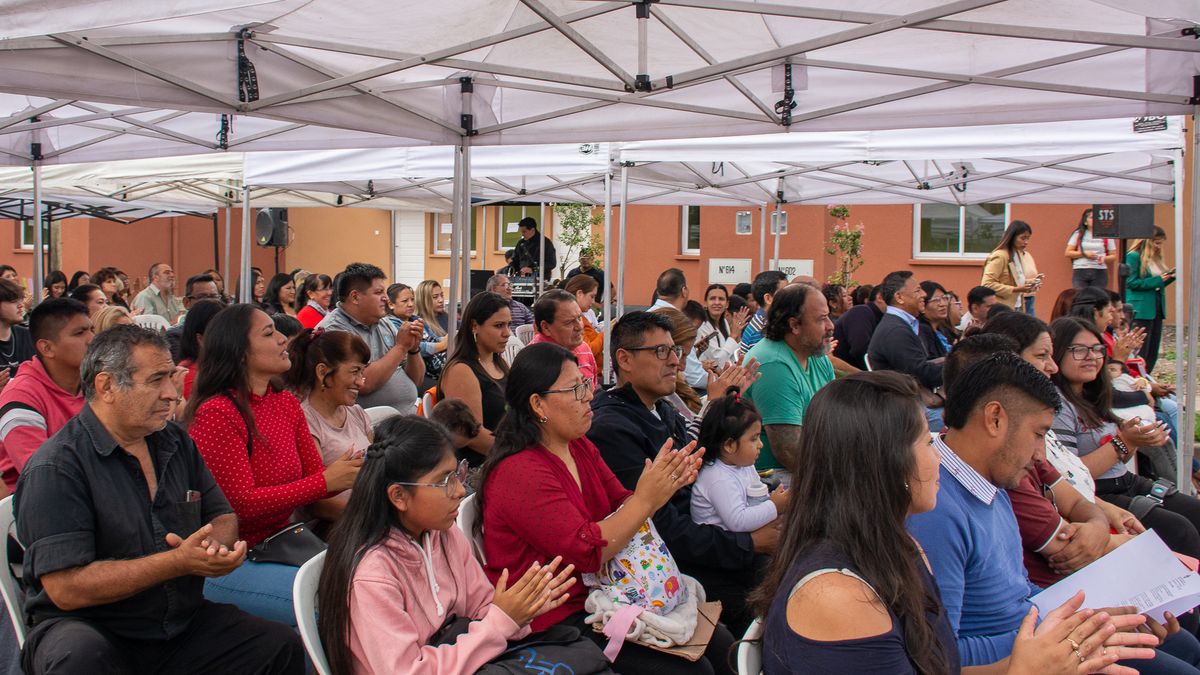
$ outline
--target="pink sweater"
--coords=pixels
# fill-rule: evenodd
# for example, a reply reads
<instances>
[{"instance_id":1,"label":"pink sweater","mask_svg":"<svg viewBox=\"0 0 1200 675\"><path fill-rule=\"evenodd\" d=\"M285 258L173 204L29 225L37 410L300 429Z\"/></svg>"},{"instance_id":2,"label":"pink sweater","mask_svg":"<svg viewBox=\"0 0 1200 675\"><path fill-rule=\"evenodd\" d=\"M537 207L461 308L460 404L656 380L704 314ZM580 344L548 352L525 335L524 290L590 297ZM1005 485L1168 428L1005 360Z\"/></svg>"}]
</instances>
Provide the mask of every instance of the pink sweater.
<instances>
[{"instance_id":1,"label":"pink sweater","mask_svg":"<svg viewBox=\"0 0 1200 675\"><path fill-rule=\"evenodd\" d=\"M395 528L383 542L365 553L351 581L349 643L356 675L380 674L397 675L432 675L472 673L507 649L507 642L529 635L529 627L522 628L491 602L494 590L472 553L466 536L455 525L448 530L425 533L420 543ZM428 646L429 638L452 616L469 617L475 620L454 645Z\"/></svg>"}]
</instances>

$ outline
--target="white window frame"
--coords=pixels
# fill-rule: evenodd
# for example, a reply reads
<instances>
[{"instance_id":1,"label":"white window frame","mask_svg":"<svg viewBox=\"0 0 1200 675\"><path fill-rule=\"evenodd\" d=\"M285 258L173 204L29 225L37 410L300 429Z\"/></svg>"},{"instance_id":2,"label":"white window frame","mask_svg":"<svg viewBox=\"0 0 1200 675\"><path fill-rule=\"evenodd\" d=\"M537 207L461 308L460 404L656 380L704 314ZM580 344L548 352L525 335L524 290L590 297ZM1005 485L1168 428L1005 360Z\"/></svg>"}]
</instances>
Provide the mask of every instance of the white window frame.
<instances>
[{"instance_id":1,"label":"white window frame","mask_svg":"<svg viewBox=\"0 0 1200 675\"><path fill-rule=\"evenodd\" d=\"M32 241L26 242L26 228L32 223L32 218L28 218L20 221L19 234L19 248L23 250L33 251L34 246ZM43 235L43 251L48 251L49 247L49 227L45 227ZM32 229L30 231L32 235Z\"/></svg>"},{"instance_id":2,"label":"white window frame","mask_svg":"<svg viewBox=\"0 0 1200 675\"><path fill-rule=\"evenodd\" d=\"M439 248L439 244L441 240L441 227L444 223L441 222L443 216L450 217L446 214L434 212L432 214L433 226L431 235L432 253L436 255L449 255L451 252L449 245L444 249Z\"/></svg>"},{"instance_id":3,"label":"white window frame","mask_svg":"<svg viewBox=\"0 0 1200 675\"><path fill-rule=\"evenodd\" d=\"M959 205L959 217L958 232L959 250L955 252L925 252L921 250L921 211L924 203L913 204L912 215L912 250L914 259L933 260L953 260L958 259L985 260L990 252L965 252L965 205ZM1011 222L1011 203L1004 203L1004 232L1008 228Z\"/></svg>"},{"instance_id":4,"label":"white window frame","mask_svg":"<svg viewBox=\"0 0 1200 675\"><path fill-rule=\"evenodd\" d=\"M697 227L700 228L700 206L688 206L684 205L681 209L680 250L682 255L700 255L700 248L690 248L688 239L690 223L689 215L692 208L696 209L697 215ZM698 239L700 233L698 232Z\"/></svg>"}]
</instances>

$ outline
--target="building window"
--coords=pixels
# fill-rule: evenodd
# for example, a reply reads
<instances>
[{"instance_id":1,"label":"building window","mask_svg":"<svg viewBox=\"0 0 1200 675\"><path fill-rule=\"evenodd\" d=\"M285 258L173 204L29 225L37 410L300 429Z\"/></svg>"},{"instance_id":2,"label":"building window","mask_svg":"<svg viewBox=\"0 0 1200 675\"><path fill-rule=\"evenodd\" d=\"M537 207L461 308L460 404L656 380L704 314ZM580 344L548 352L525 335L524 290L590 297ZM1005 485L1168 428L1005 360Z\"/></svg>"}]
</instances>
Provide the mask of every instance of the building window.
<instances>
[{"instance_id":1,"label":"building window","mask_svg":"<svg viewBox=\"0 0 1200 675\"><path fill-rule=\"evenodd\" d=\"M914 205L914 257L925 258L958 257L983 258L999 243L1009 220L1008 204L989 203L960 206L936 203Z\"/></svg>"},{"instance_id":2,"label":"building window","mask_svg":"<svg viewBox=\"0 0 1200 675\"><path fill-rule=\"evenodd\" d=\"M499 242L498 250L511 250L521 238L517 225L525 217L533 217L538 220L541 215L541 205L514 204L516 205L504 205L500 207L500 217L498 225L499 234L495 240Z\"/></svg>"},{"instance_id":3,"label":"building window","mask_svg":"<svg viewBox=\"0 0 1200 675\"><path fill-rule=\"evenodd\" d=\"M32 250L34 243L33 219L27 219L22 221L20 232L20 248L25 249ZM44 224L42 233L43 249L48 251L50 239L50 229L48 224Z\"/></svg>"},{"instance_id":4,"label":"building window","mask_svg":"<svg viewBox=\"0 0 1200 675\"><path fill-rule=\"evenodd\" d=\"M446 213L433 213L434 229L433 235L430 239L433 243L434 247L433 254L447 254L451 253L452 233L452 214ZM479 209L472 209L471 230L471 248L473 252L477 250L477 222Z\"/></svg>"},{"instance_id":5,"label":"building window","mask_svg":"<svg viewBox=\"0 0 1200 675\"><path fill-rule=\"evenodd\" d=\"M689 255L698 255L700 251L700 206L686 206L681 209L681 253Z\"/></svg>"}]
</instances>

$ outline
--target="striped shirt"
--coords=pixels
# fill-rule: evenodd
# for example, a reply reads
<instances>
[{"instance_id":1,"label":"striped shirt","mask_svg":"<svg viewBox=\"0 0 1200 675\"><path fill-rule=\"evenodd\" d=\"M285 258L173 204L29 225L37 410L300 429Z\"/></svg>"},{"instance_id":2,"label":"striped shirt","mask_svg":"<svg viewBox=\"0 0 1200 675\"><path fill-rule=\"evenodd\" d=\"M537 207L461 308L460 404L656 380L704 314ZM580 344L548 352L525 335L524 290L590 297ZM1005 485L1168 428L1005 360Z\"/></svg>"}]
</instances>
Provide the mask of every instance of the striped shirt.
<instances>
[{"instance_id":1,"label":"striped shirt","mask_svg":"<svg viewBox=\"0 0 1200 675\"><path fill-rule=\"evenodd\" d=\"M1055 417L1052 429L1060 443L1073 454L1079 457L1083 457L1095 451L1106 443L1100 443L1105 437L1118 434L1118 427L1114 423L1106 422L1097 427L1089 427L1066 396L1060 391L1062 407ZM1096 479L1110 479L1125 475L1129 470L1125 463L1117 461Z\"/></svg>"},{"instance_id":2,"label":"striped shirt","mask_svg":"<svg viewBox=\"0 0 1200 675\"><path fill-rule=\"evenodd\" d=\"M935 445L941 454L943 467L956 478L958 482L974 496L987 505L991 505L999 491L997 487L981 475L973 468L956 455L953 451L944 441L943 437L939 435L934 438Z\"/></svg>"}]
</instances>

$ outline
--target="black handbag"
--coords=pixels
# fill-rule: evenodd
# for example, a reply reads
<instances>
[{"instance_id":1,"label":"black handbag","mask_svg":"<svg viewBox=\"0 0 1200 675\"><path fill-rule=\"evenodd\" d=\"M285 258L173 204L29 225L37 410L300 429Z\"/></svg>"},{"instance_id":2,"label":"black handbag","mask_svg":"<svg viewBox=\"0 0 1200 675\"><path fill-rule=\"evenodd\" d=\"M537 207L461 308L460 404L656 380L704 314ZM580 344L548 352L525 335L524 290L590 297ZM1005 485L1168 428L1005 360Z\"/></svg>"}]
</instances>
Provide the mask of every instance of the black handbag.
<instances>
[{"instance_id":1,"label":"black handbag","mask_svg":"<svg viewBox=\"0 0 1200 675\"><path fill-rule=\"evenodd\" d=\"M318 554L326 549L327 545L304 523L289 523L288 525L271 535L247 552L247 558L255 562L275 563L299 567Z\"/></svg>"},{"instance_id":2,"label":"black handbag","mask_svg":"<svg viewBox=\"0 0 1200 675\"><path fill-rule=\"evenodd\" d=\"M579 630L575 627L558 624L538 633L534 633L519 641L510 642L506 650L475 672L484 675L540 675L570 673L574 675L609 675L613 673L609 662L599 647L592 641L582 636ZM452 617L430 638L429 645L454 644L459 636L467 633L472 620L464 617Z\"/></svg>"}]
</instances>

